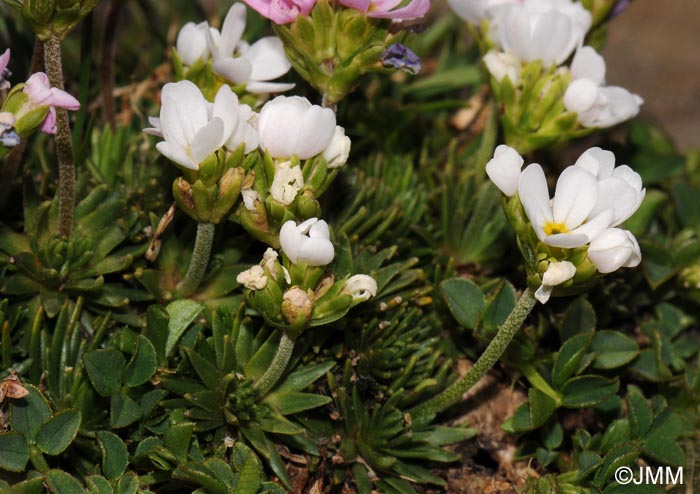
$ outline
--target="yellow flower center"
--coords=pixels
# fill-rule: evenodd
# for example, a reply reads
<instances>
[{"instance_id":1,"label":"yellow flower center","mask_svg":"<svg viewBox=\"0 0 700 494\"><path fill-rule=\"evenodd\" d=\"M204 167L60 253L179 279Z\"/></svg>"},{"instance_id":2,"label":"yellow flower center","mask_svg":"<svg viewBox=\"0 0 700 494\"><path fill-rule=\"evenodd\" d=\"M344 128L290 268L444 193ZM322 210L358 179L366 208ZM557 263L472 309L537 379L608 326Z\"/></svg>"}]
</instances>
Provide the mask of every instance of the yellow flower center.
<instances>
[{"instance_id":1,"label":"yellow flower center","mask_svg":"<svg viewBox=\"0 0 700 494\"><path fill-rule=\"evenodd\" d=\"M563 223L558 223L548 222L543 226L544 231L547 236L564 233L569 233L569 231Z\"/></svg>"}]
</instances>

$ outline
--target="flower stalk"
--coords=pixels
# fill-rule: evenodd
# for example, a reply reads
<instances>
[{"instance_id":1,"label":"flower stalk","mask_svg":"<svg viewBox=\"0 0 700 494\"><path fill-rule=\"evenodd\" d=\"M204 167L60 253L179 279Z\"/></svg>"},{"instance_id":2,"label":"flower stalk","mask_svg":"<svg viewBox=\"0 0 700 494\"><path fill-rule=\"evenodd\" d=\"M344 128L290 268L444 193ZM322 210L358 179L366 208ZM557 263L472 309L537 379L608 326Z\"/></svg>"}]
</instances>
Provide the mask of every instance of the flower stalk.
<instances>
[{"instance_id":1,"label":"flower stalk","mask_svg":"<svg viewBox=\"0 0 700 494\"><path fill-rule=\"evenodd\" d=\"M205 274L210 258L215 230L215 224L201 221L198 225L194 248L188 269L184 279L178 284L176 290L179 296L184 297L190 296L199 286Z\"/></svg>"},{"instance_id":2,"label":"flower stalk","mask_svg":"<svg viewBox=\"0 0 700 494\"><path fill-rule=\"evenodd\" d=\"M68 237L72 233L75 202L76 177L71 133L67 110L60 108L56 108L56 146L58 162L59 180L59 213L58 236ZM47 74L52 85L62 91L64 90L64 84L61 51L61 42L57 36L51 35L44 43L44 61Z\"/></svg>"},{"instance_id":3,"label":"flower stalk","mask_svg":"<svg viewBox=\"0 0 700 494\"><path fill-rule=\"evenodd\" d=\"M524 291L516 305L487 348L468 372L438 395L408 411L414 423L421 423L440 412L459 402L464 394L470 389L493 367L504 352L521 326L536 304L536 300L532 291L528 288Z\"/></svg>"},{"instance_id":4,"label":"flower stalk","mask_svg":"<svg viewBox=\"0 0 700 494\"><path fill-rule=\"evenodd\" d=\"M285 371L294 349L295 340L283 331L277 351L269 367L255 385L257 391L259 396L263 396L275 386Z\"/></svg>"}]
</instances>

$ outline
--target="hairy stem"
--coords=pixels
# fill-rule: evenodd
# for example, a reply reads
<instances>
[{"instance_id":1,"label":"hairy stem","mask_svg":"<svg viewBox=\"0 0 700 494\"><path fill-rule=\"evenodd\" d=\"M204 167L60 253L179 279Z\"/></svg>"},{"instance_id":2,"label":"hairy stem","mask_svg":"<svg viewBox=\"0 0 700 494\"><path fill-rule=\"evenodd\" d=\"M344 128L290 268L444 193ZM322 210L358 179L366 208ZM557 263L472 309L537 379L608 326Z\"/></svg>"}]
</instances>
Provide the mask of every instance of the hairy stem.
<instances>
[{"instance_id":1,"label":"hairy stem","mask_svg":"<svg viewBox=\"0 0 700 494\"><path fill-rule=\"evenodd\" d=\"M464 394L486 374L496 363L506 349L513 338L522 325L526 317L532 310L536 302L532 291L528 288L523 293L518 302L487 348L467 373L438 395L408 411L414 422L422 422L422 419L427 419L459 402Z\"/></svg>"},{"instance_id":2,"label":"hairy stem","mask_svg":"<svg viewBox=\"0 0 700 494\"><path fill-rule=\"evenodd\" d=\"M71 134L67 111L56 107L56 147L58 160L59 182L59 213L58 236L69 237L73 227L73 217L75 204L76 180L74 158ZM64 86L61 50L61 43L58 37L53 35L44 42L44 61L47 74L53 86L63 90Z\"/></svg>"},{"instance_id":3,"label":"hairy stem","mask_svg":"<svg viewBox=\"0 0 700 494\"><path fill-rule=\"evenodd\" d=\"M181 297L186 297L192 294L199 286L205 274L209 261L212 248L215 229L214 223L198 222L196 238L194 248L188 269L184 279L177 285L176 291Z\"/></svg>"},{"instance_id":4,"label":"hairy stem","mask_svg":"<svg viewBox=\"0 0 700 494\"><path fill-rule=\"evenodd\" d=\"M293 339L283 332L277 351L270 365L263 375L255 385L257 391L259 396L263 396L276 385L279 380L284 373L291 357L295 343Z\"/></svg>"}]
</instances>

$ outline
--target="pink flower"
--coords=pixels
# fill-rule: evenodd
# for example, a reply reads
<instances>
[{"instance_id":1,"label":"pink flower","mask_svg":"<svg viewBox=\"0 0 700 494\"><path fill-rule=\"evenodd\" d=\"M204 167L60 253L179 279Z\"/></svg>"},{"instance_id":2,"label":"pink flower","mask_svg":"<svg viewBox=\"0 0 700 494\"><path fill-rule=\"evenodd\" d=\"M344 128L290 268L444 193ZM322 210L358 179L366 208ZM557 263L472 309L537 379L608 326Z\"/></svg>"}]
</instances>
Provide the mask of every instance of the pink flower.
<instances>
[{"instance_id":1,"label":"pink flower","mask_svg":"<svg viewBox=\"0 0 700 494\"><path fill-rule=\"evenodd\" d=\"M243 0L247 5L265 17L271 20L277 24L286 24L295 21L298 15L308 16L315 5L317 0Z\"/></svg>"},{"instance_id":2,"label":"pink flower","mask_svg":"<svg viewBox=\"0 0 700 494\"><path fill-rule=\"evenodd\" d=\"M9 63L10 55L10 50L8 47L0 57L0 90L9 88L10 86L8 81L6 80L11 74L7 67Z\"/></svg>"},{"instance_id":3,"label":"pink flower","mask_svg":"<svg viewBox=\"0 0 700 494\"><path fill-rule=\"evenodd\" d=\"M56 115L55 108L61 108L73 111L80 109L80 104L78 100L68 93L55 87L51 87L48 76L42 72L37 72L28 79L23 90L28 97L30 103L36 106L50 106L49 112L40 127L40 131L49 134L55 134L56 130Z\"/></svg>"},{"instance_id":4,"label":"pink flower","mask_svg":"<svg viewBox=\"0 0 700 494\"><path fill-rule=\"evenodd\" d=\"M430 7L430 0L413 0L406 6L396 9L396 7L402 3L402 0L338 0L342 5L365 13L368 17L377 18L384 18L398 20L403 20L419 18L423 17L428 11Z\"/></svg>"}]
</instances>

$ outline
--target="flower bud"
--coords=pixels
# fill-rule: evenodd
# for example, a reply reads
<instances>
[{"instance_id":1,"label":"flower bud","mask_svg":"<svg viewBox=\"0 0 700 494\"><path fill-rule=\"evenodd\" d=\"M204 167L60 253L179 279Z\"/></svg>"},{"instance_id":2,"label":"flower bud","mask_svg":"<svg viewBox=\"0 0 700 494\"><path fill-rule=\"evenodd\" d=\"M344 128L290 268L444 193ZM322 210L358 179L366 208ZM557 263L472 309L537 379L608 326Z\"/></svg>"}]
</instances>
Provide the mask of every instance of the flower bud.
<instances>
[{"instance_id":1,"label":"flower bud","mask_svg":"<svg viewBox=\"0 0 700 494\"><path fill-rule=\"evenodd\" d=\"M335 254L333 245L330 240L330 234L328 225L325 221L315 218L311 218L298 225L293 221L289 221L283 224L280 232L279 239L283 252L293 264L305 263L311 266L323 266L329 264L333 259Z\"/></svg>"},{"instance_id":2,"label":"flower bud","mask_svg":"<svg viewBox=\"0 0 700 494\"><path fill-rule=\"evenodd\" d=\"M323 151L322 155L326 162L329 169L337 168L343 166L347 161L350 153L351 143L350 138L345 135L344 127L336 126L333 136L327 148Z\"/></svg>"},{"instance_id":3,"label":"flower bud","mask_svg":"<svg viewBox=\"0 0 700 494\"><path fill-rule=\"evenodd\" d=\"M521 174L521 170L524 160L522 156L512 148L506 145L500 145L495 149L493 158L486 164L486 172L491 180L506 196L511 197L517 192L519 179Z\"/></svg>"},{"instance_id":4,"label":"flower bud","mask_svg":"<svg viewBox=\"0 0 700 494\"><path fill-rule=\"evenodd\" d=\"M542 283L535 293L535 298L541 303L546 303L549 299L555 287L564 283L573 278L576 273L576 266L570 262L566 261L562 261L558 262L550 262L542 278Z\"/></svg>"},{"instance_id":5,"label":"flower bud","mask_svg":"<svg viewBox=\"0 0 700 494\"><path fill-rule=\"evenodd\" d=\"M634 267L640 264L641 260L641 253L640 248L634 236L631 232L617 228L610 228L604 232L592 241L588 249L588 256L600 273L610 273L622 267Z\"/></svg>"},{"instance_id":6,"label":"flower bud","mask_svg":"<svg viewBox=\"0 0 700 494\"><path fill-rule=\"evenodd\" d=\"M236 281L245 287L251 290L263 290L267 284L268 279L265 275L264 269L259 265L255 265L250 268L238 274L236 278Z\"/></svg>"},{"instance_id":7,"label":"flower bud","mask_svg":"<svg viewBox=\"0 0 700 494\"><path fill-rule=\"evenodd\" d=\"M300 332L308 326L314 304L313 299L313 291L305 291L295 286L286 291L283 296L282 307L282 313L287 323L291 326L290 329L298 334Z\"/></svg>"}]
</instances>

